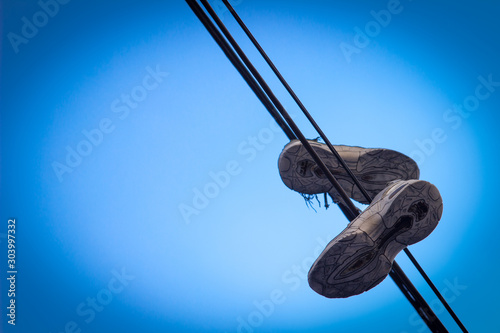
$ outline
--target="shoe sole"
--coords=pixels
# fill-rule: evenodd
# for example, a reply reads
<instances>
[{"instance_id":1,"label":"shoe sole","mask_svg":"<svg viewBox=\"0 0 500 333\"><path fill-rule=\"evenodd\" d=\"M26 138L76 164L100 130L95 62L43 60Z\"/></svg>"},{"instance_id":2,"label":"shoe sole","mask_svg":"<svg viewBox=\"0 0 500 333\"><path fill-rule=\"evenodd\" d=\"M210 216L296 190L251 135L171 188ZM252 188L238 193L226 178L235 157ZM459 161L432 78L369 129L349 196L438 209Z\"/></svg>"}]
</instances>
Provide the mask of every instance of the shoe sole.
<instances>
[{"instance_id":1,"label":"shoe sole","mask_svg":"<svg viewBox=\"0 0 500 333\"><path fill-rule=\"evenodd\" d=\"M387 277L397 254L409 245L416 243L427 237L436 227L441 216L443 207L440 194L435 186L427 182L419 180L396 182L390 186L384 192L379 194L368 208L354 220L335 238L329 243L310 269L308 276L308 281L311 288L318 293L329 298L344 298L359 294L374 287Z\"/></svg>"},{"instance_id":2,"label":"shoe sole","mask_svg":"<svg viewBox=\"0 0 500 333\"><path fill-rule=\"evenodd\" d=\"M389 182L399 179L404 180L419 178L419 169L415 161L403 154L389 149L370 149L358 147L340 145L335 148L364 188L372 198L385 188ZM298 192L306 194L313 194L326 193L334 190L332 185L299 140L292 140L283 150L279 157L278 166L281 178L287 187ZM346 192L351 198L361 203L369 204L354 182L326 145L313 141L308 141Z\"/></svg>"}]
</instances>

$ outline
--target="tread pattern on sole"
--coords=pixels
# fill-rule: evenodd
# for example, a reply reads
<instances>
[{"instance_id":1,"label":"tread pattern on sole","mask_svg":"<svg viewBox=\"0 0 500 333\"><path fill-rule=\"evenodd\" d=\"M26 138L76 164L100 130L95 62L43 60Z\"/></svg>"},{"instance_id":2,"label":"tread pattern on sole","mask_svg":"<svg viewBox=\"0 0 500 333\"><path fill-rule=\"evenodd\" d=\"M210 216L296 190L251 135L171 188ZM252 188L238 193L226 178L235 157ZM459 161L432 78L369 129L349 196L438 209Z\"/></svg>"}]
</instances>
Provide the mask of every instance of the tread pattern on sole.
<instances>
[{"instance_id":1,"label":"tread pattern on sole","mask_svg":"<svg viewBox=\"0 0 500 333\"><path fill-rule=\"evenodd\" d=\"M372 198L386 187L389 182L399 179L404 180L419 178L419 169L415 161L403 154L389 149L371 149L353 146L338 145L334 147ZM332 186L322 171L312 159L310 155L299 140L292 140L283 150L279 158L278 165L281 178L287 187L298 192L306 194L313 194L326 193L332 191ZM358 188L325 144L310 140L309 142L350 197L355 200L364 204L368 203Z\"/></svg>"},{"instance_id":2,"label":"tread pattern on sole","mask_svg":"<svg viewBox=\"0 0 500 333\"><path fill-rule=\"evenodd\" d=\"M359 294L372 288L385 279L389 273L396 255L407 246L423 240L435 229L441 216L443 207L439 192L435 186L427 182L419 180L397 181L377 196L369 207L346 227L339 235L330 242L312 266L308 276L309 283L312 289L324 296L331 298L343 298Z\"/></svg>"}]
</instances>

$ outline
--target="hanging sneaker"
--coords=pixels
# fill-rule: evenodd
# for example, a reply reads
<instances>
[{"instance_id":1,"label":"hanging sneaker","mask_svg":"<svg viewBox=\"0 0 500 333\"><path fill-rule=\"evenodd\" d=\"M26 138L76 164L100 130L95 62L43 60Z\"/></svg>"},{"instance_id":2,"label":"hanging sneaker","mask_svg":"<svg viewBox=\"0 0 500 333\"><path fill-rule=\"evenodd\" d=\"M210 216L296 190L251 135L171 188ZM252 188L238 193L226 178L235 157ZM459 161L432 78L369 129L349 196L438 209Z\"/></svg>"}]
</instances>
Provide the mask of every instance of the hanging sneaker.
<instances>
[{"instance_id":1,"label":"hanging sneaker","mask_svg":"<svg viewBox=\"0 0 500 333\"><path fill-rule=\"evenodd\" d=\"M404 180L419 178L419 169L415 161L403 154L389 149L369 149L360 147L339 145L334 147L372 198L385 188L389 182L399 179ZM279 159L278 165L281 178L287 187L298 192L311 195L330 192L334 197L336 192L332 185L299 140L293 140L284 147ZM368 204L364 196L326 145L309 139L311 145L346 192L351 198L361 203Z\"/></svg>"},{"instance_id":2,"label":"hanging sneaker","mask_svg":"<svg viewBox=\"0 0 500 333\"><path fill-rule=\"evenodd\" d=\"M441 217L443 206L440 194L435 186L425 181L418 180L394 181L385 189L376 196L370 206L355 219L336 237L329 243L312 266L308 275L308 281L311 288L318 293L329 298L344 298L359 294L372 288L384 280L391 270L392 263L398 253L409 245L416 243L427 237L436 227Z\"/></svg>"}]
</instances>

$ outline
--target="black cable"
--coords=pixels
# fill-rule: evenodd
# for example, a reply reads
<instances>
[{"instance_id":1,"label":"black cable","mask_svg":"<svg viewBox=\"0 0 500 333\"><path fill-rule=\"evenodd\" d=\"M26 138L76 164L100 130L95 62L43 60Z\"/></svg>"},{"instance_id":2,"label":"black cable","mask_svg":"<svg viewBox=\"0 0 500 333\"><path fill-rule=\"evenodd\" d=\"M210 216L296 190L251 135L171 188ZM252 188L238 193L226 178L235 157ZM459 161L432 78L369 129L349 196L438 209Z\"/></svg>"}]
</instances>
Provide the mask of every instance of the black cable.
<instances>
[{"instance_id":1,"label":"black cable","mask_svg":"<svg viewBox=\"0 0 500 333\"><path fill-rule=\"evenodd\" d=\"M186 0L192 9L211 34L222 49L250 86L256 93L258 92L262 93L261 89L254 89L255 80L249 80L249 72L240 68L243 66L232 50L220 34L195 0ZM314 150L310 146L309 142L305 139L291 119L286 119L287 113L283 109L284 113L283 116L287 122L291 121L290 125L294 131L296 130L300 136L298 137L307 149L307 145L312 150L308 152L313 156L313 160L316 154L316 161L320 167L322 163L325 169L325 174L330 173ZM349 203L354 207L345 207L345 210L350 212L353 219L359 212L357 208L352 203L336 180L332 175L330 180L335 187L335 182L339 187L339 192L342 196L342 191L347 199L345 203ZM426 317L422 316L422 311L417 310L424 321L429 319ZM423 304L427 306L428 310L432 313L432 311L427 304ZM269 100L266 98L260 98L264 102ZM216 17L216 13L212 11L212 15ZM222 26L222 24L219 19L220 26ZM426 322L429 327L431 327L429 323ZM441 330L440 333L445 331ZM205 4L209 6L208 3ZM270 108L266 106L269 110Z\"/></svg>"},{"instance_id":2,"label":"black cable","mask_svg":"<svg viewBox=\"0 0 500 333\"><path fill-rule=\"evenodd\" d=\"M334 155L362 193L366 200L371 203L372 199L356 177L341 157L303 104L269 57L232 6L227 0L222 0L225 5L247 36L252 42L266 62L275 74L291 96L315 129L333 154ZM439 299L443 304L458 325L464 333L468 333L466 329L449 305L425 272L409 250L405 247L404 251L414 265ZM348 219L353 214L348 214L342 206L340 207Z\"/></svg>"},{"instance_id":3,"label":"black cable","mask_svg":"<svg viewBox=\"0 0 500 333\"><path fill-rule=\"evenodd\" d=\"M406 247L404 250L407 255L427 283L431 288L452 317L464 333L468 333L466 328L452 309L433 283L420 265L411 253Z\"/></svg>"},{"instance_id":4,"label":"black cable","mask_svg":"<svg viewBox=\"0 0 500 333\"><path fill-rule=\"evenodd\" d=\"M210 5L207 0L201 0L201 2L207 10L214 20L219 28L238 54L255 78L274 104L297 137L299 139L313 159L323 172L344 201L345 204L353 211L357 211L357 207L354 205L349 197L330 171L313 148L284 108L275 96L272 91L248 59L244 53L226 28ZM193 0L185 0L191 2L197 3Z\"/></svg>"},{"instance_id":5,"label":"black cable","mask_svg":"<svg viewBox=\"0 0 500 333\"><path fill-rule=\"evenodd\" d=\"M285 122L261 88L234 52L232 48L227 43L225 39L215 27L195 0L185 0L202 23L238 71L263 104L285 133L290 140L296 139L297 138L290 128Z\"/></svg>"},{"instance_id":6,"label":"black cable","mask_svg":"<svg viewBox=\"0 0 500 333\"><path fill-rule=\"evenodd\" d=\"M246 57L217 16L206 0L200 0L204 5L226 36L257 80L279 110L294 132L296 132L299 139L304 145L306 149L308 145L310 149L309 152L320 168L324 166L324 172L328 175L329 171L318 156L315 157L316 153L286 112L267 85ZM274 117L274 115L271 109L275 109L266 105L269 100L261 97L262 91L256 85L255 81L237 58L233 51L215 28L212 22L208 19L195 0L186 0L188 4L208 30L230 60L257 95ZM358 209L352 203L349 198L332 175L330 180L335 188L336 182L339 188L338 192L346 202L349 207L345 207L345 211L350 211L351 219L358 213ZM441 329L434 332L448 332L435 316L430 318L431 322L435 326L442 325ZM424 320L430 319L421 315L426 312L424 307L424 311L420 306L420 310L417 310ZM424 303L432 315L432 310ZM433 326L428 323L429 328ZM417 295L421 297L418 293L415 288ZM404 294L409 299L409 295ZM341 195L344 192L345 197ZM285 128L281 127L286 132Z\"/></svg>"},{"instance_id":7,"label":"black cable","mask_svg":"<svg viewBox=\"0 0 500 333\"><path fill-rule=\"evenodd\" d=\"M318 125L292 89L263 49L258 42L231 5L227 0L222 0L235 19L262 56L291 96L323 140L330 150L340 163L358 187L368 202L372 201L371 197L360 183L356 176L352 172L341 157Z\"/></svg>"},{"instance_id":8,"label":"black cable","mask_svg":"<svg viewBox=\"0 0 500 333\"><path fill-rule=\"evenodd\" d=\"M417 311L417 312L427 325L433 333L448 333L448 331L437 317L421 295L414 286L409 279L404 273L400 266L394 260L390 273L390 275L393 279L400 289L408 291L403 293L409 301Z\"/></svg>"}]
</instances>

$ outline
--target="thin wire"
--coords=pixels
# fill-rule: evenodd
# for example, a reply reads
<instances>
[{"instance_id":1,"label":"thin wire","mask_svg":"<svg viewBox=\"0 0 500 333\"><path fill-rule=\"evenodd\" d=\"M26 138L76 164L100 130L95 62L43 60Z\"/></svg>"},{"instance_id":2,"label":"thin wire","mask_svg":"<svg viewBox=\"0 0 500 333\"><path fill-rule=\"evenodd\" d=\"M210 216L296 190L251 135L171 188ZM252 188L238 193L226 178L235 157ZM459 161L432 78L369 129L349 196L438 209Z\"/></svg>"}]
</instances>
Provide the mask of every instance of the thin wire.
<instances>
[{"instance_id":1,"label":"thin wire","mask_svg":"<svg viewBox=\"0 0 500 333\"><path fill-rule=\"evenodd\" d=\"M224 38L209 19L195 0L186 1L191 8L225 54L260 100L290 140L296 139L297 138L276 109L273 104L262 90L262 89L248 70L234 52L232 48L228 44Z\"/></svg>"},{"instance_id":2,"label":"thin wire","mask_svg":"<svg viewBox=\"0 0 500 333\"><path fill-rule=\"evenodd\" d=\"M395 283L401 288L403 288L408 292L404 294L410 303L414 306L421 317L426 323L431 331L435 333L448 333L448 330L444 326L441 321L437 318L432 310L428 307L422 307L421 304L427 304L425 300L418 291L415 293L416 289L407 276L403 272L400 266L394 260L393 265L391 270L392 276L396 276ZM402 282L404 283L401 286L398 284Z\"/></svg>"},{"instance_id":3,"label":"thin wire","mask_svg":"<svg viewBox=\"0 0 500 333\"><path fill-rule=\"evenodd\" d=\"M261 98L260 97L256 90L253 86L247 79L246 75L243 75L245 71L240 70L238 63L240 66L242 62L234 61L234 54L230 56L232 52L228 48L227 44L228 43L222 43L222 38L218 32L219 31L215 31L214 27L211 26L211 22L207 22L207 20L206 16L201 10L196 2L191 0L186 0L195 13L212 35L216 41L221 47L228 57L233 63L233 65L235 65L249 85L263 102L265 104L263 99ZM290 120L290 121L287 119L288 115L284 109L283 110L279 110L281 111L283 116L287 122L289 122L291 128L296 132L303 143L305 147L310 146L306 139L305 139L291 119ZM436 320L432 326L440 325L442 326L442 330L435 330L435 332L446 332L446 330L439 320L437 318L433 318L433 321ZM424 320L425 318L430 319L427 317L422 316L422 310L425 314L426 309L425 309L420 306L420 310L419 312ZM353 210L352 207L348 207L351 212L358 212L357 208L353 204L354 208ZM309 152L313 158L314 160L315 151L310 147L311 152L310 150ZM316 161L321 168L321 166L322 162L318 155ZM213 18L217 21L218 18L213 10L211 14ZM210 12L210 7L206 0L204 4L208 11ZM276 98L272 94L272 92L268 92L266 91L271 99ZM278 108L282 108L280 104L279 105L279 101L275 100L276 101L272 101L277 105ZM263 86L264 90L266 90L266 86L265 82L258 82ZM332 176L333 181L329 179L335 187L336 179ZM431 309L430 308L429 309L427 304L424 305L427 305L428 312L426 313L430 313L433 314ZM222 22L221 24L220 19L218 23L222 31L221 25L223 27ZM342 197L342 192L343 190L339 185L340 189L339 192ZM326 170L324 170L325 174L328 174L329 170L325 167ZM352 203L348 197L347 198L346 202L352 204ZM226 28L227 35L229 33ZM418 290L417 292L415 288L415 290L418 295ZM430 326L428 322L428 326L431 327L431 324ZM224 48L224 44L227 46L225 47ZM402 271L399 273L403 274ZM204 1L202 0L202 4ZM255 77L255 73L253 73L254 75ZM257 75L256 78L258 78ZM235 42L234 43L237 45ZM248 62L247 65L248 67ZM258 71L257 74L258 76ZM425 304L425 299L424 302Z\"/></svg>"},{"instance_id":4,"label":"thin wire","mask_svg":"<svg viewBox=\"0 0 500 333\"><path fill-rule=\"evenodd\" d=\"M223 39L219 32L212 26L213 24L208 19L205 14L198 5L195 1L186 0L196 14L207 28L212 35L221 46L225 45L227 47L222 50L228 55L230 54L233 56L227 56L233 63L236 67L241 66L241 62L232 60L235 58L234 52L230 52L233 50L226 49L228 48L227 43L223 43L218 39ZM441 330L433 330L436 332L445 332L446 330L437 317L433 313L427 304L423 300L423 303L416 308L423 319L427 320L426 324L430 327L440 325L444 328ZM352 216L351 219L354 219L357 214L359 213L357 207L354 206L354 209L348 207L341 204L340 207L344 207L344 211L350 212ZM418 295L418 293L412 284L404 285L403 281L398 281L397 284L402 284L408 294L408 288L413 288L414 292ZM423 316L422 313L429 313L434 316L432 322L427 321L429 320L428 316ZM310 146L309 142L303 138L304 144L305 147ZM314 158L315 151L311 149L310 153ZM212 9L212 15L216 17L216 16ZM322 162L318 155L317 159ZM347 202L352 203L349 198ZM401 270L400 274L404 274ZM240 71L241 72L247 73L245 71ZM332 178L336 181L333 175ZM242 76L246 79L244 75ZM404 293L403 289L401 289Z\"/></svg>"},{"instance_id":5,"label":"thin wire","mask_svg":"<svg viewBox=\"0 0 500 333\"><path fill-rule=\"evenodd\" d=\"M330 181L348 207L353 211L357 211L357 207L353 203L344 190L313 148L284 108L275 96L272 91L254 67L236 42L210 5L207 0L201 0L201 2L207 10L219 28L238 54L255 78L274 104L297 137L299 139L313 159L324 173L329 181Z\"/></svg>"},{"instance_id":6,"label":"thin wire","mask_svg":"<svg viewBox=\"0 0 500 333\"><path fill-rule=\"evenodd\" d=\"M468 333L467 329L466 328L444 298L435 286L423 269L411 253L406 247L404 250L407 255L417 269L434 292L448 311L458 325L464 333Z\"/></svg>"},{"instance_id":7,"label":"thin wire","mask_svg":"<svg viewBox=\"0 0 500 333\"><path fill-rule=\"evenodd\" d=\"M249 38L283 85L289 93L323 140L330 150L341 164L360 190L368 202L372 202L372 199L356 177L338 153L311 115L284 78L258 42L231 5L227 0L223 0L223 2Z\"/></svg>"},{"instance_id":8,"label":"thin wire","mask_svg":"<svg viewBox=\"0 0 500 333\"><path fill-rule=\"evenodd\" d=\"M294 100L321 137L331 151L346 171L362 193L366 200L370 203L372 202L372 198L367 192L338 153L329 140L315 121L306 108L284 78L253 35L240 17L236 12L230 3L226 0L222 0L225 5L256 48ZM453 318L464 333L467 333L467 330L436 287L412 254L406 247L404 251L414 265Z\"/></svg>"}]
</instances>

